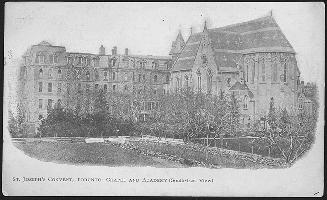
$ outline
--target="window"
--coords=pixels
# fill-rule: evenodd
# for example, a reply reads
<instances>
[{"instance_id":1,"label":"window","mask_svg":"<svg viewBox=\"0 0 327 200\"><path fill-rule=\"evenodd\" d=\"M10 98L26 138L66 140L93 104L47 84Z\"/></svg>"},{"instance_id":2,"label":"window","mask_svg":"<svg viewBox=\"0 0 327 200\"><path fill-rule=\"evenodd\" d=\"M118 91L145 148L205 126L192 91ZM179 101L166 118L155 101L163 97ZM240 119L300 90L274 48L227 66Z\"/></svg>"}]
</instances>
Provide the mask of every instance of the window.
<instances>
[{"instance_id":1,"label":"window","mask_svg":"<svg viewBox=\"0 0 327 200\"><path fill-rule=\"evenodd\" d=\"M198 84L197 86L199 93L201 90L201 74L199 69L197 72L198 79L197 84Z\"/></svg>"},{"instance_id":2,"label":"window","mask_svg":"<svg viewBox=\"0 0 327 200\"><path fill-rule=\"evenodd\" d=\"M49 63L52 64L54 59L53 55L49 55Z\"/></svg>"},{"instance_id":3,"label":"window","mask_svg":"<svg viewBox=\"0 0 327 200\"><path fill-rule=\"evenodd\" d=\"M53 78L52 77L53 70L51 69L49 69L48 74L49 78Z\"/></svg>"},{"instance_id":4,"label":"window","mask_svg":"<svg viewBox=\"0 0 327 200\"><path fill-rule=\"evenodd\" d=\"M124 87L125 92L126 91L128 91L128 86L126 84Z\"/></svg>"},{"instance_id":5,"label":"window","mask_svg":"<svg viewBox=\"0 0 327 200\"><path fill-rule=\"evenodd\" d=\"M273 82L276 82L277 80L277 64L278 63L274 62L272 68L272 78Z\"/></svg>"},{"instance_id":6,"label":"window","mask_svg":"<svg viewBox=\"0 0 327 200\"><path fill-rule=\"evenodd\" d=\"M124 80L127 81L128 79L128 75L126 71L124 75Z\"/></svg>"},{"instance_id":7,"label":"window","mask_svg":"<svg viewBox=\"0 0 327 200\"><path fill-rule=\"evenodd\" d=\"M116 85L113 85L113 91L117 90L116 89Z\"/></svg>"},{"instance_id":8,"label":"window","mask_svg":"<svg viewBox=\"0 0 327 200\"><path fill-rule=\"evenodd\" d=\"M116 76L115 78L116 74L114 71L112 74L112 79L115 80Z\"/></svg>"},{"instance_id":9,"label":"window","mask_svg":"<svg viewBox=\"0 0 327 200\"><path fill-rule=\"evenodd\" d=\"M262 69L262 73L261 78L264 83L265 79L265 63L263 60L261 64Z\"/></svg>"},{"instance_id":10,"label":"window","mask_svg":"<svg viewBox=\"0 0 327 200\"><path fill-rule=\"evenodd\" d=\"M58 78L62 78L62 73L61 69L58 69L57 73L58 71Z\"/></svg>"},{"instance_id":11,"label":"window","mask_svg":"<svg viewBox=\"0 0 327 200\"><path fill-rule=\"evenodd\" d=\"M77 79L80 79L81 77L81 70L77 70Z\"/></svg>"},{"instance_id":12,"label":"window","mask_svg":"<svg viewBox=\"0 0 327 200\"><path fill-rule=\"evenodd\" d=\"M106 72L104 72L104 80L107 80L108 73Z\"/></svg>"},{"instance_id":13,"label":"window","mask_svg":"<svg viewBox=\"0 0 327 200\"><path fill-rule=\"evenodd\" d=\"M143 80L145 83L145 77L146 77L144 73L143 75Z\"/></svg>"},{"instance_id":14,"label":"window","mask_svg":"<svg viewBox=\"0 0 327 200\"><path fill-rule=\"evenodd\" d=\"M132 81L135 81L135 74L136 73L132 72Z\"/></svg>"},{"instance_id":15,"label":"window","mask_svg":"<svg viewBox=\"0 0 327 200\"><path fill-rule=\"evenodd\" d=\"M250 81L248 79L249 70L249 66L247 65L246 65L246 82Z\"/></svg>"},{"instance_id":16,"label":"window","mask_svg":"<svg viewBox=\"0 0 327 200\"><path fill-rule=\"evenodd\" d=\"M78 92L82 92L81 83L78 83Z\"/></svg>"},{"instance_id":17,"label":"window","mask_svg":"<svg viewBox=\"0 0 327 200\"><path fill-rule=\"evenodd\" d=\"M42 109L43 107L43 99L39 99L39 109Z\"/></svg>"},{"instance_id":18,"label":"window","mask_svg":"<svg viewBox=\"0 0 327 200\"><path fill-rule=\"evenodd\" d=\"M155 88L153 92L154 94L155 96L157 94L157 90Z\"/></svg>"},{"instance_id":19,"label":"window","mask_svg":"<svg viewBox=\"0 0 327 200\"><path fill-rule=\"evenodd\" d=\"M231 79L232 78L227 78L227 81L226 82L228 87L230 87Z\"/></svg>"},{"instance_id":20,"label":"window","mask_svg":"<svg viewBox=\"0 0 327 200\"><path fill-rule=\"evenodd\" d=\"M166 81L168 84L169 80L169 75L166 75Z\"/></svg>"},{"instance_id":21,"label":"window","mask_svg":"<svg viewBox=\"0 0 327 200\"><path fill-rule=\"evenodd\" d=\"M36 57L35 63L45 63L45 56L44 55L40 53L40 55L39 53Z\"/></svg>"},{"instance_id":22,"label":"window","mask_svg":"<svg viewBox=\"0 0 327 200\"><path fill-rule=\"evenodd\" d=\"M90 90L90 85L88 84L86 84L86 92L89 92Z\"/></svg>"},{"instance_id":23,"label":"window","mask_svg":"<svg viewBox=\"0 0 327 200\"><path fill-rule=\"evenodd\" d=\"M61 103L62 105L61 100L62 99L58 99L57 104L58 104L58 108L61 108Z\"/></svg>"},{"instance_id":24,"label":"window","mask_svg":"<svg viewBox=\"0 0 327 200\"><path fill-rule=\"evenodd\" d=\"M48 108L52 108L53 102L53 100L52 99L48 99Z\"/></svg>"},{"instance_id":25,"label":"window","mask_svg":"<svg viewBox=\"0 0 327 200\"><path fill-rule=\"evenodd\" d=\"M201 60L202 58L202 64L206 64L207 63L207 59L206 55L202 55Z\"/></svg>"},{"instance_id":26,"label":"window","mask_svg":"<svg viewBox=\"0 0 327 200\"><path fill-rule=\"evenodd\" d=\"M43 90L43 83L41 82L39 82L39 92L42 92Z\"/></svg>"},{"instance_id":27,"label":"window","mask_svg":"<svg viewBox=\"0 0 327 200\"><path fill-rule=\"evenodd\" d=\"M186 74L185 76L185 87L188 88L188 82L189 78Z\"/></svg>"},{"instance_id":28,"label":"window","mask_svg":"<svg viewBox=\"0 0 327 200\"><path fill-rule=\"evenodd\" d=\"M58 55L55 54L53 58L54 59L54 63L58 63Z\"/></svg>"},{"instance_id":29,"label":"window","mask_svg":"<svg viewBox=\"0 0 327 200\"><path fill-rule=\"evenodd\" d=\"M81 65L82 63L82 57L78 57L78 65Z\"/></svg>"},{"instance_id":30,"label":"window","mask_svg":"<svg viewBox=\"0 0 327 200\"><path fill-rule=\"evenodd\" d=\"M41 69L43 68L39 69L39 77L42 77L43 75L43 69Z\"/></svg>"},{"instance_id":31,"label":"window","mask_svg":"<svg viewBox=\"0 0 327 200\"><path fill-rule=\"evenodd\" d=\"M287 81L287 67L285 62L283 67L284 69L283 75L284 74L283 78L283 82L286 83Z\"/></svg>"},{"instance_id":32,"label":"window","mask_svg":"<svg viewBox=\"0 0 327 200\"><path fill-rule=\"evenodd\" d=\"M95 89L96 91L99 87L99 84L95 84Z\"/></svg>"},{"instance_id":33,"label":"window","mask_svg":"<svg viewBox=\"0 0 327 200\"><path fill-rule=\"evenodd\" d=\"M157 82L157 75L154 75L154 82Z\"/></svg>"},{"instance_id":34,"label":"window","mask_svg":"<svg viewBox=\"0 0 327 200\"><path fill-rule=\"evenodd\" d=\"M248 97L246 94L244 97L244 101L243 108L244 110L248 109Z\"/></svg>"},{"instance_id":35,"label":"window","mask_svg":"<svg viewBox=\"0 0 327 200\"><path fill-rule=\"evenodd\" d=\"M90 80L90 72L88 70L86 73L86 79L89 80Z\"/></svg>"},{"instance_id":36,"label":"window","mask_svg":"<svg viewBox=\"0 0 327 200\"><path fill-rule=\"evenodd\" d=\"M141 74L139 74L138 81L139 82L141 82Z\"/></svg>"},{"instance_id":37,"label":"window","mask_svg":"<svg viewBox=\"0 0 327 200\"><path fill-rule=\"evenodd\" d=\"M98 80L99 80L99 73L97 69L95 69L95 79ZM106 75L104 75L104 76L106 80ZM106 74L106 72L103 73Z\"/></svg>"},{"instance_id":38,"label":"window","mask_svg":"<svg viewBox=\"0 0 327 200\"><path fill-rule=\"evenodd\" d=\"M107 92L107 84L104 84L104 92Z\"/></svg>"},{"instance_id":39,"label":"window","mask_svg":"<svg viewBox=\"0 0 327 200\"><path fill-rule=\"evenodd\" d=\"M255 75L255 64L254 62L252 66L252 70L251 83L253 84L254 83Z\"/></svg>"},{"instance_id":40,"label":"window","mask_svg":"<svg viewBox=\"0 0 327 200\"><path fill-rule=\"evenodd\" d=\"M207 75L207 93L210 94L211 94L212 88L212 75L213 77L212 72L209 68L208 70Z\"/></svg>"},{"instance_id":41,"label":"window","mask_svg":"<svg viewBox=\"0 0 327 200\"><path fill-rule=\"evenodd\" d=\"M52 92L52 83L48 83L48 92Z\"/></svg>"},{"instance_id":42,"label":"window","mask_svg":"<svg viewBox=\"0 0 327 200\"><path fill-rule=\"evenodd\" d=\"M89 66L90 64L90 59L89 58L85 58L86 60L86 65Z\"/></svg>"},{"instance_id":43,"label":"window","mask_svg":"<svg viewBox=\"0 0 327 200\"><path fill-rule=\"evenodd\" d=\"M61 93L62 87L62 83L58 83L58 93Z\"/></svg>"},{"instance_id":44,"label":"window","mask_svg":"<svg viewBox=\"0 0 327 200\"><path fill-rule=\"evenodd\" d=\"M38 118L40 120L44 119L43 118L43 115L41 113Z\"/></svg>"}]
</instances>

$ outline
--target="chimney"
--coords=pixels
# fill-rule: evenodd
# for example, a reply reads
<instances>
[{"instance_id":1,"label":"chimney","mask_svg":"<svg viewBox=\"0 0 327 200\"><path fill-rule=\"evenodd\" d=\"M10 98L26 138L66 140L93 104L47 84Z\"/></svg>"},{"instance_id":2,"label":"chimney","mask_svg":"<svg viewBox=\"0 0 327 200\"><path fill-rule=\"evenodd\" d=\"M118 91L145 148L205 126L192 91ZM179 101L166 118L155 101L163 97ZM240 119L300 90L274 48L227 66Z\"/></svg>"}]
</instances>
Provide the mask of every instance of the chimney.
<instances>
[{"instance_id":1,"label":"chimney","mask_svg":"<svg viewBox=\"0 0 327 200\"><path fill-rule=\"evenodd\" d=\"M103 45L101 45L99 49L99 55L105 55L105 49Z\"/></svg>"},{"instance_id":2,"label":"chimney","mask_svg":"<svg viewBox=\"0 0 327 200\"><path fill-rule=\"evenodd\" d=\"M129 51L129 49L127 48L125 48L125 55L128 55Z\"/></svg>"},{"instance_id":3,"label":"chimney","mask_svg":"<svg viewBox=\"0 0 327 200\"><path fill-rule=\"evenodd\" d=\"M115 45L112 50L112 55L117 55L117 47Z\"/></svg>"}]
</instances>

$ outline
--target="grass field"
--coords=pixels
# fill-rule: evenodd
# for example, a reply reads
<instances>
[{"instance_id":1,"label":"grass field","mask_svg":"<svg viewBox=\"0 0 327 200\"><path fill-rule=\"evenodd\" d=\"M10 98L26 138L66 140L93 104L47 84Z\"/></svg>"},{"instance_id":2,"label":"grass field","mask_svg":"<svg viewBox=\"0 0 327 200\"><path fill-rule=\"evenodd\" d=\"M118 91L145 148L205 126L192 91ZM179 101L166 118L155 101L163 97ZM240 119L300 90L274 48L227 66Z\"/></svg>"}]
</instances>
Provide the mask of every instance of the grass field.
<instances>
[{"instance_id":1,"label":"grass field","mask_svg":"<svg viewBox=\"0 0 327 200\"><path fill-rule=\"evenodd\" d=\"M33 141L35 142L23 142L15 143L16 147L21 150L27 155L36 159L49 162L62 163L80 165L94 165L117 166L146 166L170 168L183 167L188 167L180 163L162 159L148 156L141 155L136 152L130 150L126 150L108 143L104 144L105 143L81 143L59 142Z\"/></svg>"}]
</instances>

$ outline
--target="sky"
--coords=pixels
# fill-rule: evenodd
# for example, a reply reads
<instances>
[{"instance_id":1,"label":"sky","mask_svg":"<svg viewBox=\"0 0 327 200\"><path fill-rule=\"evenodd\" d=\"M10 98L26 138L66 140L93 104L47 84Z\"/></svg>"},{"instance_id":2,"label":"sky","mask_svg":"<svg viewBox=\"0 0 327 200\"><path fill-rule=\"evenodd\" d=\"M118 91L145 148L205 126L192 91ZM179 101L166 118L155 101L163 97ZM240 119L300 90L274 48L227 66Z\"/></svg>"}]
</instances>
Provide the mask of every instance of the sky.
<instances>
[{"instance_id":1,"label":"sky","mask_svg":"<svg viewBox=\"0 0 327 200\"><path fill-rule=\"evenodd\" d=\"M100 45L106 46L106 53L110 54L113 46L118 46L118 53L123 53L125 48L129 48L131 54L156 55L168 55L171 44L180 29L185 40L189 37L191 26L194 32L202 32L204 21L207 20L208 28L214 28L258 18L267 15L271 9L273 16L292 45L297 53L298 64L301 72L301 77L306 81L322 81L324 72L325 28L325 8L323 3L207 3L126 3L83 3L55 2L51 3L29 2L6 2L5 7L5 56L12 60L21 56L29 46L40 43L43 39L54 45L65 46L68 52L82 52L97 53Z\"/></svg>"}]
</instances>

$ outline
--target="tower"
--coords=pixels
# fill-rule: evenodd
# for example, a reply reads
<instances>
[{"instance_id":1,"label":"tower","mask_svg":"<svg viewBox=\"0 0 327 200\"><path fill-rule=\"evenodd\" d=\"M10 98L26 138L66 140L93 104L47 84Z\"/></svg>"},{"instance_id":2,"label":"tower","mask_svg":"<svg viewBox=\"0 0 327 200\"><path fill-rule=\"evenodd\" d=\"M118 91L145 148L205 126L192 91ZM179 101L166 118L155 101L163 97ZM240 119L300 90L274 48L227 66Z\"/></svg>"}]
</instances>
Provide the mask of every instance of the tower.
<instances>
[{"instance_id":1,"label":"tower","mask_svg":"<svg viewBox=\"0 0 327 200\"><path fill-rule=\"evenodd\" d=\"M169 54L170 55L172 55L173 62L174 62L181 52L185 45L185 42L181 33L181 30L179 30L179 32L175 41L172 42L172 46L170 51Z\"/></svg>"}]
</instances>

